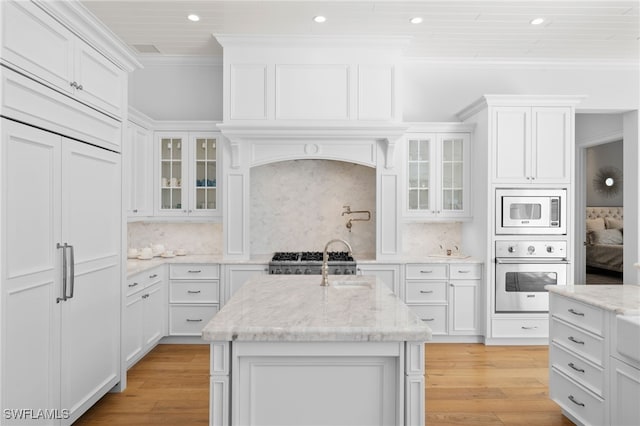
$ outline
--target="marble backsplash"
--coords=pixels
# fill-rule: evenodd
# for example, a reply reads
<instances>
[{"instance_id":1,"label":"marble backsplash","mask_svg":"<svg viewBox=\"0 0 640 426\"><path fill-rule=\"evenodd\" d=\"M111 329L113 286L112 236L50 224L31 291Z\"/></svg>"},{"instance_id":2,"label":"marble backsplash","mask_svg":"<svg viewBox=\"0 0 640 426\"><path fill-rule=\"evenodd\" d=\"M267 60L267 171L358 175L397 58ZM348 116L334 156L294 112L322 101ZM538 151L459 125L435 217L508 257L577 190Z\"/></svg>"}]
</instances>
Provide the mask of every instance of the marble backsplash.
<instances>
[{"instance_id":1,"label":"marble backsplash","mask_svg":"<svg viewBox=\"0 0 640 426\"><path fill-rule=\"evenodd\" d=\"M455 253L457 248L460 253L464 254L464 247L462 243L462 225L458 222L450 223L407 223L402 225L402 255L408 255L415 256L439 254L444 254L443 250L450 249Z\"/></svg>"},{"instance_id":2,"label":"marble backsplash","mask_svg":"<svg viewBox=\"0 0 640 426\"><path fill-rule=\"evenodd\" d=\"M128 224L127 237L128 248L136 248L147 247L151 244L163 244L167 250L175 250L179 248L184 248L190 254L222 254L223 249L222 238L222 223L177 223L155 222L132 222Z\"/></svg>"},{"instance_id":3,"label":"marble backsplash","mask_svg":"<svg viewBox=\"0 0 640 426\"><path fill-rule=\"evenodd\" d=\"M278 251L320 251L329 240L341 237L350 243L356 256L375 252L375 237L376 173L375 169L351 163L326 160L291 160L252 168L250 190L251 205L250 228L252 254L263 254ZM350 218L367 218L362 214L342 215L344 205L350 205L352 211L362 210L371 212L371 221L355 221L350 232L345 225ZM341 246L336 245L333 250L342 250Z\"/></svg>"}]
</instances>

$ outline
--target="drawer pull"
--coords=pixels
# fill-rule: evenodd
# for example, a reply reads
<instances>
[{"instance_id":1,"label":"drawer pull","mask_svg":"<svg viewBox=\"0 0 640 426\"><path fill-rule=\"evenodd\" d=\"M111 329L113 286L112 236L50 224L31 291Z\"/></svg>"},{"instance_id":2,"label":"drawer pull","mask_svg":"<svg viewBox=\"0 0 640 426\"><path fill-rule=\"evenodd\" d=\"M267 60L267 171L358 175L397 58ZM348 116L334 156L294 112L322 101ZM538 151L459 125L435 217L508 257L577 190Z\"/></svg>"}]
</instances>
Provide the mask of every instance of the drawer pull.
<instances>
[{"instance_id":1,"label":"drawer pull","mask_svg":"<svg viewBox=\"0 0 640 426\"><path fill-rule=\"evenodd\" d=\"M149 296L149 294L144 294L146 295L142 295L141 298L144 299L148 298Z\"/></svg>"},{"instance_id":2,"label":"drawer pull","mask_svg":"<svg viewBox=\"0 0 640 426\"><path fill-rule=\"evenodd\" d=\"M131 288L136 286L140 283L135 282L131 284L128 284L128 287Z\"/></svg>"},{"instance_id":3,"label":"drawer pull","mask_svg":"<svg viewBox=\"0 0 640 426\"><path fill-rule=\"evenodd\" d=\"M421 270L420 273L431 273L434 271L432 270Z\"/></svg>"},{"instance_id":4,"label":"drawer pull","mask_svg":"<svg viewBox=\"0 0 640 426\"><path fill-rule=\"evenodd\" d=\"M580 316L584 316L585 314L581 312L576 311L572 308L567 310L569 311L567 312L569 312L575 315Z\"/></svg>"},{"instance_id":5,"label":"drawer pull","mask_svg":"<svg viewBox=\"0 0 640 426\"><path fill-rule=\"evenodd\" d=\"M420 293L423 294L429 294L433 293L433 290L420 290Z\"/></svg>"},{"instance_id":6,"label":"drawer pull","mask_svg":"<svg viewBox=\"0 0 640 426\"><path fill-rule=\"evenodd\" d=\"M472 271L468 270L458 270L458 273L469 273Z\"/></svg>"},{"instance_id":7,"label":"drawer pull","mask_svg":"<svg viewBox=\"0 0 640 426\"><path fill-rule=\"evenodd\" d=\"M584 403L577 401L573 395L569 395L568 398L570 401L579 406L584 407L585 405Z\"/></svg>"},{"instance_id":8,"label":"drawer pull","mask_svg":"<svg viewBox=\"0 0 640 426\"><path fill-rule=\"evenodd\" d=\"M572 363L569 363L568 366L574 370L581 373L585 373L585 370L577 367Z\"/></svg>"},{"instance_id":9,"label":"drawer pull","mask_svg":"<svg viewBox=\"0 0 640 426\"><path fill-rule=\"evenodd\" d=\"M434 321L434 318L430 318L426 319L422 319L422 321L427 322Z\"/></svg>"},{"instance_id":10,"label":"drawer pull","mask_svg":"<svg viewBox=\"0 0 640 426\"><path fill-rule=\"evenodd\" d=\"M522 326L521 329L526 330L531 330L536 329L539 327L537 326Z\"/></svg>"},{"instance_id":11,"label":"drawer pull","mask_svg":"<svg viewBox=\"0 0 640 426\"><path fill-rule=\"evenodd\" d=\"M186 292L189 294L198 294L202 292L199 290L195 291L189 290Z\"/></svg>"},{"instance_id":12,"label":"drawer pull","mask_svg":"<svg viewBox=\"0 0 640 426\"><path fill-rule=\"evenodd\" d=\"M154 275L150 275L149 278L152 279L157 277L159 275L155 274L152 274Z\"/></svg>"},{"instance_id":13,"label":"drawer pull","mask_svg":"<svg viewBox=\"0 0 640 426\"><path fill-rule=\"evenodd\" d=\"M584 344L586 343L583 341L578 340L572 336L569 336L568 339L569 340L577 344L585 345Z\"/></svg>"},{"instance_id":14,"label":"drawer pull","mask_svg":"<svg viewBox=\"0 0 640 426\"><path fill-rule=\"evenodd\" d=\"M200 319L191 319L187 318L186 321L189 322L201 322L204 320Z\"/></svg>"},{"instance_id":15,"label":"drawer pull","mask_svg":"<svg viewBox=\"0 0 640 426\"><path fill-rule=\"evenodd\" d=\"M201 270L188 270L188 273L201 273Z\"/></svg>"}]
</instances>

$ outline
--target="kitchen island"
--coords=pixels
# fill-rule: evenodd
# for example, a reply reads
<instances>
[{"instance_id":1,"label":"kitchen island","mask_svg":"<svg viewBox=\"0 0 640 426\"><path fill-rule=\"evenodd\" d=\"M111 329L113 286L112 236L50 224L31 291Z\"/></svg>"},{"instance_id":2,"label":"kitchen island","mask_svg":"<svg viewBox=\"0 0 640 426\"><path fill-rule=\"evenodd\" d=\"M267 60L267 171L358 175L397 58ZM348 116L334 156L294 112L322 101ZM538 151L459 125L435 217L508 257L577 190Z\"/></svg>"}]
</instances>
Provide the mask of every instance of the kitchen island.
<instances>
[{"instance_id":1,"label":"kitchen island","mask_svg":"<svg viewBox=\"0 0 640 426\"><path fill-rule=\"evenodd\" d=\"M424 372L424 342L431 338L431 330L378 279L372 276L330 276L330 286L320 286L321 276L278 276L257 276L242 286L223 308L203 329L202 338L211 342L210 417L211 425L410 425L423 425L425 417Z\"/></svg>"}]
</instances>

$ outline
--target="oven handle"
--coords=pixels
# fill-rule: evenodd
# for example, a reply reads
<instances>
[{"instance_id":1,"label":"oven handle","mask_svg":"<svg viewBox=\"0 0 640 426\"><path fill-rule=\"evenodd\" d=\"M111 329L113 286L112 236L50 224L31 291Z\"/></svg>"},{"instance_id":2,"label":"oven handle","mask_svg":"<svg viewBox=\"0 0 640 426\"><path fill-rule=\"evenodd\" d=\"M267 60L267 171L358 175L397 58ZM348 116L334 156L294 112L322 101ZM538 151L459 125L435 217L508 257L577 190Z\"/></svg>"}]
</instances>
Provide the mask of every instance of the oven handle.
<instances>
[{"instance_id":1,"label":"oven handle","mask_svg":"<svg viewBox=\"0 0 640 426\"><path fill-rule=\"evenodd\" d=\"M530 258L496 258L496 263L499 264L569 264L568 260L564 259L552 259L538 258L534 259Z\"/></svg>"}]
</instances>

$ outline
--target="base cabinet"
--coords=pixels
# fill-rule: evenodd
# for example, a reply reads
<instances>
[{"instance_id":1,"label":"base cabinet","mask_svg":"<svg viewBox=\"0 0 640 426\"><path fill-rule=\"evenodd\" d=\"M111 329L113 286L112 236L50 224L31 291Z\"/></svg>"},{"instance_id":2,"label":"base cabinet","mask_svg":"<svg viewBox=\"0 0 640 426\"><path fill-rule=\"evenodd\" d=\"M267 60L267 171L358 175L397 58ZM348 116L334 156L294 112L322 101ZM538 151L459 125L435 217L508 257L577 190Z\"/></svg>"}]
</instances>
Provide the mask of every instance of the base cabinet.
<instances>
[{"instance_id":1,"label":"base cabinet","mask_svg":"<svg viewBox=\"0 0 640 426\"><path fill-rule=\"evenodd\" d=\"M478 264L452 263L439 263L435 264L407 264L405 268L404 299L405 303L414 310L419 317L431 327L434 336L480 336L483 332L481 303L482 299L482 265Z\"/></svg>"},{"instance_id":2,"label":"base cabinet","mask_svg":"<svg viewBox=\"0 0 640 426\"><path fill-rule=\"evenodd\" d=\"M640 368L629 365L615 358L611 358L611 380L610 384L611 396L611 405L610 409L611 417L611 425L632 426L640 424Z\"/></svg>"},{"instance_id":3,"label":"base cabinet","mask_svg":"<svg viewBox=\"0 0 640 426\"><path fill-rule=\"evenodd\" d=\"M173 264L168 267L170 272L169 295L169 336L200 336L203 328L220 309L220 266L216 264Z\"/></svg>"},{"instance_id":4,"label":"base cabinet","mask_svg":"<svg viewBox=\"0 0 640 426\"><path fill-rule=\"evenodd\" d=\"M396 264L363 264L357 266L357 273L360 275L374 275L381 279L398 297L402 298L400 280L400 274L401 266Z\"/></svg>"},{"instance_id":5,"label":"base cabinet","mask_svg":"<svg viewBox=\"0 0 640 426\"><path fill-rule=\"evenodd\" d=\"M164 267L161 266L130 277L127 281L127 296L124 314L123 340L123 349L127 369L132 366L154 347L167 332L167 308L166 285Z\"/></svg>"}]
</instances>

